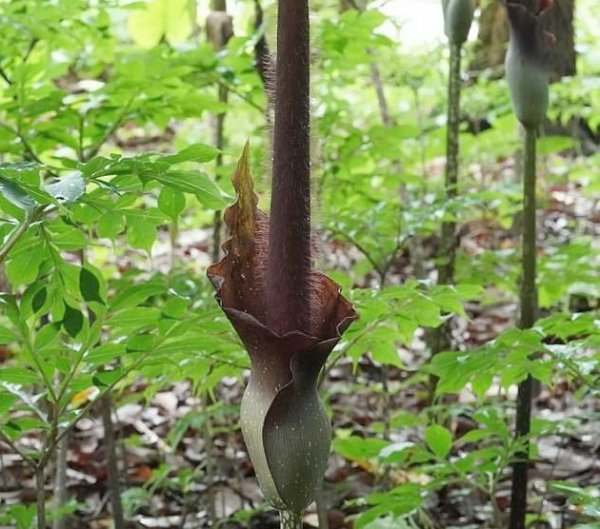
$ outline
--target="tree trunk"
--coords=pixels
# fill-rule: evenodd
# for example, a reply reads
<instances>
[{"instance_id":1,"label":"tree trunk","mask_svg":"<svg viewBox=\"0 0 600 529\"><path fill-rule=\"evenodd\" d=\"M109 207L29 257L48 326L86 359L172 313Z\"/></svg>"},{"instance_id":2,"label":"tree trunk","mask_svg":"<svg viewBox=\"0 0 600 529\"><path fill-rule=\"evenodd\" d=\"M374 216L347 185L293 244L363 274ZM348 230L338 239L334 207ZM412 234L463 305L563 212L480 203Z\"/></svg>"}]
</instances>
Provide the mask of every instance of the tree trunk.
<instances>
[{"instance_id":1,"label":"tree trunk","mask_svg":"<svg viewBox=\"0 0 600 529\"><path fill-rule=\"evenodd\" d=\"M546 29L554 34L558 43L552 48L550 61L551 67L551 80L557 80L564 76L573 76L576 72L576 57L574 37L574 18L575 0L563 0L555 3L554 8L546 14ZM482 9L480 20L478 39L476 47L475 58L471 65L471 69L480 70L486 68L496 68L502 66L504 62L508 39L508 27L505 7L498 2L492 2ZM531 8L537 4L537 0L510 0L522 3Z\"/></svg>"}]
</instances>

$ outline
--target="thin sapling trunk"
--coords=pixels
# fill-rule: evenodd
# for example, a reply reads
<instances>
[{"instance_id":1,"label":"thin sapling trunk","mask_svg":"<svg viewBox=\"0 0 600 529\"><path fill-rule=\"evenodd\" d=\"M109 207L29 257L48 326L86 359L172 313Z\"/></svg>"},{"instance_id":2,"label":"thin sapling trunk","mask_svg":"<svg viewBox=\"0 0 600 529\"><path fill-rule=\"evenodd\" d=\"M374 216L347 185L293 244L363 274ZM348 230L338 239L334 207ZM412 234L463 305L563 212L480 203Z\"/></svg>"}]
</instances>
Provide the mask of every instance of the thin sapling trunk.
<instances>
[{"instance_id":1,"label":"thin sapling trunk","mask_svg":"<svg viewBox=\"0 0 600 529\"><path fill-rule=\"evenodd\" d=\"M39 463L35 470L36 488L37 523L37 529L46 529L46 519L45 502L46 498L45 485L45 478L44 471L45 465Z\"/></svg>"},{"instance_id":2,"label":"thin sapling trunk","mask_svg":"<svg viewBox=\"0 0 600 529\"><path fill-rule=\"evenodd\" d=\"M109 391L107 394L102 397L100 402L104 432L104 445L105 445L108 486L110 494L114 526L114 529L125 529L125 523L120 491L120 476L118 466L116 447L115 435L112 417L112 399Z\"/></svg>"},{"instance_id":3,"label":"thin sapling trunk","mask_svg":"<svg viewBox=\"0 0 600 529\"><path fill-rule=\"evenodd\" d=\"M66 478L67 468L68 442L69 435L68 433L62 436L58 442L55 457L56 462L54 488L53 507L55 514L55 518L52 525L53 529L64 529L66 522L66 517L63 515L59 515L59 510L66 504L67 498Z\"/></svg>"}]
</instances>

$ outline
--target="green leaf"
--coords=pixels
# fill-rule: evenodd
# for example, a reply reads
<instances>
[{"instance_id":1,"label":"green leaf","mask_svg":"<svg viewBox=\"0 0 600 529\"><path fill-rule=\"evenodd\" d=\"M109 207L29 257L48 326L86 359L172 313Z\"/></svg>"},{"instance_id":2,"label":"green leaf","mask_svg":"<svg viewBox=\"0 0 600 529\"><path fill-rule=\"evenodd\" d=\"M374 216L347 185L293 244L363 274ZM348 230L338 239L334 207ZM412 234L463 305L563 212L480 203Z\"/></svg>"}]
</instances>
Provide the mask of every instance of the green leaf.
<instances>
[{"instance_id":1,"label":"green leaf","mask_svg":"<svg viewBox=\"0 0 600 529\"><path fill-rule=\"evenodd\" d=\"M430 425L425 432L425 442L432 452L441 459L444 459L449 453L452 447L452 436L449 430L442 426L438 425Z\"/></svg>"},{"instance_id":2,"label":"green leaf","mask_svg":"<svg viewBox=\"0 0 600 529\"><path fill-rule=\"evenodd\" d=\"M351 436L346 438L339 438L334 441L333 446L335 451L344 457L351 460L368 460L379 456L381 451L390 444L389 442L381 439L363 438L356 436Z\"/></svg>"},{"instance_id":3,"label":"green leaf","mask_svg":"<svg viewBox=\"0 0 600 529\"><path fill-rule=\"evenodd\" d=\"M193 22L188 0L152 0L144 8L132 14L129 20L128 29L134 41L142 47L151 48L159 44L164 35L169 44L183 43L191 34Z\"/></svg>"},{"instance_id":4,"label":"green leaf","mask_svg":"<svg viewBox=\"0 0 600 529\"><path fill-rule=\"evenodd\" d=\"M108 364L109 362L126 354L125 346L123 344L105 343L91 350L86 356L86 361L93 365L100 366Z\"/></svg>"},{"instance_id":5,"label":"green leaf","mask_svg":"<svg viewBox=\"0 0 600 529\"><path fill-rule=\"evenodd\" d=\"M150 282L146 283L136 284L129 287L116 294L112 301L110 308L111 313L122 309L135 306L153 296L159 295L165 292L167 287L164 283Z\"/></svg>"},{"instance_id":6,"label":"green leaf","mask_svg":"<svg viewBox=\"0 0 600 529\"><path fill-rule=\"evenodd\" d=\"M36 203L18 184L5 178L0 177L0 193L11 203L27 213L30 214L35 207Z\"/></svg>"},{"instance_id":7,"label":"green leaf","mask_svg":"<svg viewBox=\"0 0 600 529\"><path fill-rule=\"evenodd\" d=\"M84 300L90 302L95 301L104 304L104 302L100 294L100 283L96 275L87 268L83 267L80 272L79 281L79 288Z\"/></svg>"},{"instance_id":8,"label":"green leaf","mask_svg":"<svg viewBox=\"0 0 600 529\"><path fill-rule=\"evenodd\" d=\"M12 342L17 340L18 336L15 332L8 328L0 325L0 345L4 345Z\"/></svg>"},{"instance_id":9,"label":"green leaf","mask_svg":"<svg viewBox=\"0 0 600 529\"><path fill-rule=\"evenodd\" d=\"M85 181L81 172L77 171L74 171L51 183L44 186L45 191L57 200L61 202L65 202L69 203L75 201L83 195L85 191Z\"/></svg>"},{"instance_id":10,"label":"green leaf","mask_svg":"<svg viewBox=\"0 0 600 529\"><path fill-rule=\"evenodd\" d=\"M160 316L160 312L158 309L147 307L135 307L121 312L112 319L112 324L114 329L121 328L138 328L146 326L155 326L158 321Z\"/></svg>"},{"instance_id":11,"label":"green leaf","mask_svg":"<svg viewBox=\"0 0 600 529\"><path fill-rule=\"evenodd\" d=\"M185 196L181 192L169 187L163 187L158 198L158 206L161 211L170 217L173 221L177 221L180 214L184 211L186 203Z\"/></svg>"},{"instance_id":12,"label":"green leaf","mask_svg":"<svg viewBox=\"0 0 600 529\"><path fill-rule=\"evenodd\" d=\"M84 318L82 313L77 309L72 307L65 303L65 310L63 318L62 324L64 328L69 335L74 338L81 330L83 326Z\"/></svg>"},{"instance_id":13,"label":"green leaf","mask_svg":"<svg viewBox=\"0 0 600 529\"><path fill-rule=\"evenodd\" d=\"M128 242L134 247L145 250L150 255L152 248L157 236L157 226L160 222L153 218L142 215L128 214L127 217L128 224L127 237Z\"/></svg>"},{"instance_id":14,"label":"green leaf","mask_svg":"<svg viewBox=\"0 0 600 529\"><path fill-rule=\"evenodd\" d=\"M219 150L212 146L203 144L195 144L184 149L173 155L163 156L160 160L172 165L191 161L199 163L205 163L214 160L219 152Z\"/></svg>"},{"instance_id":15,"label":"green leaf","mask_svg":"<svg viewBox=\"0 0 600 529\"><path fill-rule=\"evenodd\" d=\"M224 199L222 192L215 182L211 179L205 173L197 171L170 171L165 173L152 175L154 179L164 184L180 191L193 194L197 197L201 204L208 208L215 209L222 209L227 203Z\"/></svg>"},{"instance_id":16,"label":"green leaf","mask_svg":"<svg viewBox=\"0 0 600 529\"><path fill-rule=\"evenodd\" d=\"M94 384L98 387L107 387L111 386L117 382L123 375L123 370L120 368L114 370L101 372L97 373L92 379Z\"/></svg>"},{"instance_id":17,"label":"green leaf","mask_svg":"<svg viewBox=\"0 0 600 529\"><path fill-rule=\"evenodd\" d=\"M38 275L41 263L47 258L47 254L43 245L39 244L30 248L27 252L23 252L12 258L6 263L6 274L14 287L27 283L33 282Z\"/></svg>"},{"instance_id":18,"label":"green leaf","mask_svg":"<svg viewBox=\"0 0 600 529\"><path fill-rule=\"evenodd\" d=\"M97 232L99 237L105 237L114 241L119 234L124 230L126 225L124 214L120 211L109 211L99 218L96 225Z\"/></svg>"},{"instance_id":19,"label":"green leaf","mask_svg":"<svg viewBox=\"0 0 600 529\"><path fill-rule=\"evenodd\" d=\"M17 400L18 399L16 395L5 392L0 392L0 419L6 413L10 411L12 407Z\"/></svg>"},{"instance_id":20,"label":"green leaf","mask_svg":"<svg viewBox=\"0 0 600 529\"><path fill-rule=\"evenodd\" d=\"M0 381L5 382L22 385L32 384L38 382L38 377L35 372L24 368L16 367L13 368L9 367L3 367L0 371Z\"/></svg>"},{"instance_id":21,"label":"green leaf","mask_svg":"<svg viewBox=\"0 0 600 529\"><path fill-rule=\"evenodd\" d=\"M60 250L72 251L76 251L86 247L88 243L88 240L83 232L74 226L58 220L48 225L48 233L50 236L53 244Z\"/></svg>"},{"instance_id":22,"label":"green leaf","mask_svg":"<svg viewBox=\"0 0 600 529\"><path fill-rule=\"evenodd\" d=\"M34 296L32 300L31 306L34 313L37 313L44 305L47 299L47 291L46 287L42 287Z\"/></svg>"}]
</instances>

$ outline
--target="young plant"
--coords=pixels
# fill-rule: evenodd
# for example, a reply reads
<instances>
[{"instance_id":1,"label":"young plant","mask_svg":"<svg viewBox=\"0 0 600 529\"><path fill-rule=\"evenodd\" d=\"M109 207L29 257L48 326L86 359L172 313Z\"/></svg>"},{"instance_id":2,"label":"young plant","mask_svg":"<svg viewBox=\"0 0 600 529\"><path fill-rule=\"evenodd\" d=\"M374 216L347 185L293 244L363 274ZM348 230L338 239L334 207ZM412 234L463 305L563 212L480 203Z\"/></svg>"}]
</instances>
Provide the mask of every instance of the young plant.
<instances>
[{"instance_id":1,"label":"young plant","mask_svg":"<svg viewBox=\"0 0 600 529\"><path fill-rule=\"evenodd\" d=\"M258 210L249 169L249 149L246 145L233 179L238 201L226 211L224 218L232 236L224 245L227 254L224 259L209 268L208 274L217 291L217 299L246 347L252 363L250 378L241 405L242 431L262 489L269 503L281 511L282 528L301 527L301 512L311 502L324 473L330 447L331 433L328 419L317 392L317 378L329 354L356 315L350 303L341 296L338 285L313 269L310 211L309 13L307 0L280 0L278 19L278 50L275 91L275 117L271 217Z\"/></svg>"},{"instance_id":2,"label":"young plant","mask_svg":"<svg viewBox=\"0 0 600 529\"><path fill-rule=\"evenodd\" d=\"M459 135L460 118L461 62L462 47L467 38L473 19L475 8L474 0L443 0L442 5L444 13L445 27L445 32L449 42L449 63L447 117L445 193L447 201L452 202L457 196L458 177ZM456 236L456 224L454 220L447 220L442 223L441 231L440 254L441 258L438 267L438 283L444 285L453 284L457 245ZM451 344L450 335L450 321L435 330L432 346L432 354L449 349Z\"/></svg>"},{"instance_id":3,"label":"young plant","mask_svg":"<svg viewBox=\"0 0 600 529\"><path fill-rule=\"evenodd\" d=\"M523 197L522 274L520 289L520 315L519 328L524 329L531 328L537 319L538 308L536 282L536 134L546 114L548 103L548 88L549 78L548 55L554 37L542 29L542 15L553 7L553 0L540 0L537 12L532 12L523 5L505 1L510 27L510 42L506 60L506 74L515 113L525 130ZM517 454L513 469L510 529L524 529L527 506L528 454L528 441L531 419L532 379L529 375L518 387L515 434L518 441L522 442L523 450Z\"/></svg>"}]
</instances>

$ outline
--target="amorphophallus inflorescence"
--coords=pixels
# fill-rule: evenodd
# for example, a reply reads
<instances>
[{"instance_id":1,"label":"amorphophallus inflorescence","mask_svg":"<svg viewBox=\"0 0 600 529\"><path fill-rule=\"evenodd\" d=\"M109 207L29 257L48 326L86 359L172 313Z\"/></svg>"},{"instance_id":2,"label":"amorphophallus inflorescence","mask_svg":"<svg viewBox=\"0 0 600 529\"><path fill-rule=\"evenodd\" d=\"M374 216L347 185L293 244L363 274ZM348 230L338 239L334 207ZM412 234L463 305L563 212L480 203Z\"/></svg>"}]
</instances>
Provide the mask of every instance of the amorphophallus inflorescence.
<instances>
[{"instance_id":1,"label":"amorphophallus inflorescence","mask_svg":"<svg viewBox=\"0 0 600 529\"><path fill-rule=\"evenodd\" d=\"M522 238L522 271L520 285L520 312L519 327L524 330L533 327L538 316L538 304L536 282L537 250L536 219L536 150L537 132L547 113L549 85L549 48L555 41L554 36L543 29L543 15L554 6L554 0L540 0L534 12L521 4L504 0L507 10L510 29L510 41L506 61L506 74L514 110L517 118L525 129L524 148ZM512 480L510 524L509 529L526 529L529 450L533 382L530 374L518 385L515 426L515 438L521 448L515 455Z\"/></svg>"},{"instance_id":2,"label":"amorphophallus inflorescence","mask_svg":"<svg viewBox=\"0 0 600 529\"><path fill-rule=\"evenodd\" d=\"M515 2L504 2L507 8L510 31L510 40L506 60L506 75L516 116L525 128L531 128L535 129L540 126L546 114L548 105L549 67L549 58L550 48L556 38L550 33L544 30L542 18L554 6L554 0L540 0L538 9L533 13L523 5Z\"/></svg>"},{"instance_id":3,"label":"amorphophallus inflorescence","mask_svg":"<svg viewBox=\"0 0 600 529\"><path fill-rule=\"evenodd\" d=\"M445 33L451 44L455 44L462 45L467 39L472 23L475 10L475 0L442 0L442 6L444 15L445 29Z\"/></svg>"},{"instance_id":4,"label":"amorphophallus inflorescence","mask_svg":"<svg viewBox=\"0 0 600 529\"><path fill-rule=\"evenodd\" d=\"M223 245L226 255L221 261L209 267L208 274L217 291L217 300L248 351L251 361L250 377L241 404L241 427L259 482L267 500L283 513L288 527L300 525L299 514L313 499L324 473L331 443L331 432L328 418L317 391L317 380L325 361L344 331L357 316L350 303L341 296L339 286L313 268L310 205L309 21L307 0L279 0L277 58L275 92L275 123L273 147L273 174L270 217L258 209L250 173L248 144L244 150L233 178L238 201L226 210L224 220L231 236Z\"/></svg>"}]
</instances>

